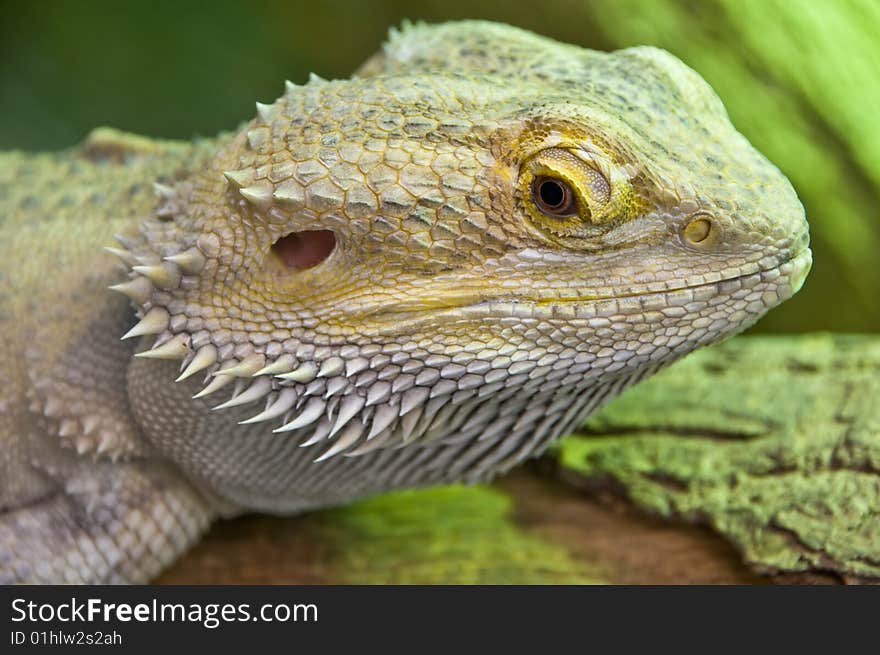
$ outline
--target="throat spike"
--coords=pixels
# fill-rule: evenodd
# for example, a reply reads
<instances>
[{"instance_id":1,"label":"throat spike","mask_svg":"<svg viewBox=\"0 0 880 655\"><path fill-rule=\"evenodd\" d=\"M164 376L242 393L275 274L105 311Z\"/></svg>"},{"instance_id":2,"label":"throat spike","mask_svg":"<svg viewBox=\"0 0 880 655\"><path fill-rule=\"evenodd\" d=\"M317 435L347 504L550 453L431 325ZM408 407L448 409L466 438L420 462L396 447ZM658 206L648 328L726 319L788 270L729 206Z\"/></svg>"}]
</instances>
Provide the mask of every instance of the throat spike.
<instances>
[{"instance_id":1,"label":"throat spike","mask_svg":"<svg viewBox=\"0 0 880 655\"><path fill-rule=\"evenodd\" d=\"M153 284L146 278L139 276L129 281L107 287L111 290L125 295L138 305L144 305L150 298L153 291Z\"/></svg>"},{"instance_id":2,"label":"throat spike","mask_svg":"<svg viewBox=\"0 0 880 655\"><path fill-rule=\"evenodd\" d=\"M262 412L248 419L239 422L239 424L244 425L267 421L279 417L291 409L295 404L298 399L298 393L293 388L286 388L281 391L275 401Z\"/></svg>"},{"instance_id":3,"label":"throat spike","mask_svg":"<svg viewBox=\"0 0 880 655\"><path fill-rule=\"evenodd\" d=\"M173 289L179 286L181 279L180 271L175 264L169 262L162 264L133 266L132 271L140 274L147 278L158 287L164 289Z\"/></svg>"},{"instance_id":4,"label":"throat spike","mask_svg":"<svg viewBox=\"0 0 880 655\"><path fill-rule=\"evenodd\" d=\"M348 427L339 437L327 451L313 461L318 463L345 451L356 443L361 437L364 430L364 425L357 423L351 423Z\"/></svg>"},{"instance_id":5,"label":"throat spike","mask_svg":"<svg viewBox=\"0 0 880 655\"><path fill-rule=\"evenodd\" d=\"M331 437L341 430L347 423L357 415L364 406L366 399L359 395L352 394L347 396L341 401L338 414L329 436Z\"/></svg>"},{"instance_id":6,"label":"throat spike","mask_svg":"<svg viewBox=\"0 0 880 655\"><path fill-rule=\"evenodd\" d=\"M215 376L244 377L251 377L265 365L265 357L261 354L253 354L246 357L238 364L228 368L219 370L214 373Z\"/></svg>"},{"instance_id":7,"label":"throat spike","mask_svg":"<svg viewBox=\"0 0 880 655\"><path fill-rule=\"evenodd\" d=\"M104 246L103 250L115 256L130 266L137 263L137 261L132 253L128 250L109 246Z\"/></svg>"},{"instance_id":8,"label":"throat spike","mask_svg":"<svg viewBox=\"0 0 880 655\"><path fill-rule=\"evenodd\" d=\"M276 376L277 377L288 380L305 384L314 380L318 372L318 368L316 364L312 362L306 362L291 372Z\"/></svg>"},{"instance_id":9,"label":"throat spike","mask_svg":"<svg viewBox=\"0 0 880 655\"><path fill-rule=\"evenodd\" d=\"M252 374L255 377L261 375L280 375L290 372L296 365L296 361L292 355L286 354L280 357L275 361Z\"/></svg>"},{"instance_id":10,"label":"throat spike","mask_svg":"<svg viewBox=\"0 0 880 655\"><path fill-rule=\"evenodd\" d=\"M232 382L234 378L227 376L220 376L212 379L210 383L204 387L201 391L192 396L193 399L199 399L214 393Z\"/></svg>"},{"instance_id":11,"label":"throat spike","mask_svg":"<svg viewBox=\"0 0 880 655\"><path fill-rule=\"evenodd\" d=\"M178 382L185 380L194 374L205 369L217 362L217 351L215 347L209 344L199 349L192 360L181 373L175 381Z\"/></svg>"},{"instance_id":12,"label":"throat spike","mask_svg":"<svg viewBox=\"0 0 880 655\"><path fill-rule=\"evenodd\" d=\"M264 397L272 391L272 383L270 378L264 377L257 379L247 390L225 402L218 405L212 408L214 410L220 410L251 403Z\"/></svg>"},{"instance_id":13,"label":"throat spike","mask_svg":"<svg viewBox=\"0 0 880 655\"><path fill-rule=\"evenodd\" d=\"M178 360L184 358L190 352L189 347L189 335L179 334L161 345L153 348L149 350L137 353L133 356L140 358Z\"/></svg>"},{"instance_id":14,"label":"throat spike","mask_svg":"<svg viewBox=\"0 0 880 655\"><path fill-rule=\"evenodd\" d=\"M204 255L196 248L194 247L177 254L169 256L164 258L165 261L175 264L184 274L195 275L199 273L203 268L206 261Z\"/></svg>"},{"instance_id":15,"label":"throat spike","mask_svg":"<svg viewBox=\"0 0 880 655\"><path fill-rule=\"evenodd\" d=\"M158 307L153 307L146 313L140 321L121 337L121 340L147 335L152 335L159 334L168 328L170 317L168 313L164 308Z\"/></svg>"},{"instance_id":16,"label":"throat spike","mask_svg":"<svg viewBox=\"0 0 880 655\"><path fill-rule=\"evenodd\" d=\"M312 424L322 416L325 408L325 402L318 398L312 398L303 408L300 414L290 422L274 430L275 433L290 431Z\"/></svg>"}]
</instances>

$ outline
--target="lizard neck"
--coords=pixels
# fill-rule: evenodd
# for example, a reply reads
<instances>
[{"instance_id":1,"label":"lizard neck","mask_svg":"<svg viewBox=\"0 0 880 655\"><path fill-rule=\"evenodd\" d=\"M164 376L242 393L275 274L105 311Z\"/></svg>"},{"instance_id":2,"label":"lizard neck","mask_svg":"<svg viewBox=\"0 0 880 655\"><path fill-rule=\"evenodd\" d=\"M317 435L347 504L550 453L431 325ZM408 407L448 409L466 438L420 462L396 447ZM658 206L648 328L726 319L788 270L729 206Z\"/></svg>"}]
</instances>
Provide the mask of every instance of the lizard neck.
<instances>
[{"instance_id":1,"label":"lizard neck","mask_svg":"<svg viewBox=\"0 0 880 655\"><path fill-rule=\"evenodd\" d=\"M567 389L530 387L527 383L515 384L486 402L477 389L456 399L443 397L401 417L391 427L367 442L360 451L315 462L326 449L326 421L283 433L274 433L263 424L240 425L254 409L238 407L215 412L208 401L190 398L200 387L194 381L168 385L176 370L174 363L136 360L129 367L127 381L133 412L150 443L209 491L242 508L278 513L290 513L345 503L353 499L390 490L454 482L483 482L544 451L553 441L579 424L589 413L659 367L622 375L584 381ZM325 415L338 412L344 398L329 399Z\"/></svg>"}]
</instances>

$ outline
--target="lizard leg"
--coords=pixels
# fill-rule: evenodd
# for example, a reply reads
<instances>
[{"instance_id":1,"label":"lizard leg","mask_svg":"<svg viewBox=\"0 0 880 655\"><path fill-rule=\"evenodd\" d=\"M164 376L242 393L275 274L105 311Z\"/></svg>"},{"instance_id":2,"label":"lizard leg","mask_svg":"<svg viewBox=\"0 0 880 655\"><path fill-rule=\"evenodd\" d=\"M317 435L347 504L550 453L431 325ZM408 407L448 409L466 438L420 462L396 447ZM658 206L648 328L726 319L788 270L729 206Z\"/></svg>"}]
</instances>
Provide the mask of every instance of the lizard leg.
<instances>
[{"instance_id":1,"label":"lizard leg","mask_svg":"<svg viewBox=\"0 0 880 655\"><path fill-rule=\"evenodd\" d=\"M216 510L211 500L194 489L170 463L161 462L141 436L129 409L124 378L135 344L118 340L133 322L127 300L105 291L115 277L107 273L79 281L70 292L72 307L58 302L45 302L18 316L20 322L37 318L31 332L22 331L13 321L0 322L5 332L17 338L0 342L2 360L11 364L12 374L0 379L0 571L0 583L99 583L148 581L198 538L209 524Z\"/></svg>"},{"instance_id":2,"label":"lizard leg","mask_svg":"<svg viewBox=\"0 0 880 655\"><path fill-rule=\"evenodd\" d=\"M41 466L41 473L50 480L51 492L25 505L0 512L0 583L143 583L149 581L199 538L214 517L212 505L168 465L154 461L104 462L81 459L63 452L50 466Z\"/></svg>"}]
</instances>

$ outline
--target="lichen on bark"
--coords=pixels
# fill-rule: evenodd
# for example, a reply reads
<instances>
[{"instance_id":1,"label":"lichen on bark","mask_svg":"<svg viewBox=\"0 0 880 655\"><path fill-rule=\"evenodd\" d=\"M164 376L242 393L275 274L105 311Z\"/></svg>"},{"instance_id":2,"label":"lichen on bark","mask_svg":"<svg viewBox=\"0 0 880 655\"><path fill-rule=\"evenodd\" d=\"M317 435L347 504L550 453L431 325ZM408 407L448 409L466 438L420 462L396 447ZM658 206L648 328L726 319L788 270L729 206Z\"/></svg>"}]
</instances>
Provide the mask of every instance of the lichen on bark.
<instances>
[{"instance_id":1,"label":"lichen on bark","mask_svg":"<svg viewBox=\"0 0 880 655\"><path fill-rule=\"evenodd\" d=\"M764 573L790 575L829 573L847 582L880 580L880 337L817 335L798 337L744 337L696 353L647 382L632 389L588 420L579 433L561 441L558 451L560 473L565 479L594 488L611 485L643 509L657 514L707 524L729 539L753 568Z\"/></svg>"},{"instance_id":2,"label":"lichen on bark","mask_svg":"<svg viewBox=\"0 0 880 655\"><path fill-rule=\"evenodd\" d=\"M545 584L596 583L605 580L586 563L571 557L564 547L529 533L511 520L512 500L498 489L478 486L466 487L458 485L424 490L402 491L384 495L327 512L319 523L316 537L329 546L334 579L354 584L485 584L490 583Z\"/></svg>"}]
</instances>

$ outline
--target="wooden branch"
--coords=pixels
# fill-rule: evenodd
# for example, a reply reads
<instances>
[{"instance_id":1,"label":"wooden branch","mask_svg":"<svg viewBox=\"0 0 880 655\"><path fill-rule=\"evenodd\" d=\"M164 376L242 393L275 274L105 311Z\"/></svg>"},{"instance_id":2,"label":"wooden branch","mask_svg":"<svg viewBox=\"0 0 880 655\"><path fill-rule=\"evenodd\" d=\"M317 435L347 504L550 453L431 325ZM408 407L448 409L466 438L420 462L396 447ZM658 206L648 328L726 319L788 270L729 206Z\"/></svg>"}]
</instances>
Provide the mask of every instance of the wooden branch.
<instances>
[{"instance_id":1,"label":"wooden branch","mask_svg":"<svg viewBox=\"0 0 880 655\"><path fill-rule=\"evenodd\" d=\"M741 338L696 354L623 395L585 425L580 434L562 442L559 452L559 475L586 488L614 488L640 507L660 516L709 525L732 542L754 569L769 574L831 575L847 582L880 580L880 337L813 335L800 337Z\"/></svg>"}]
</instances>

